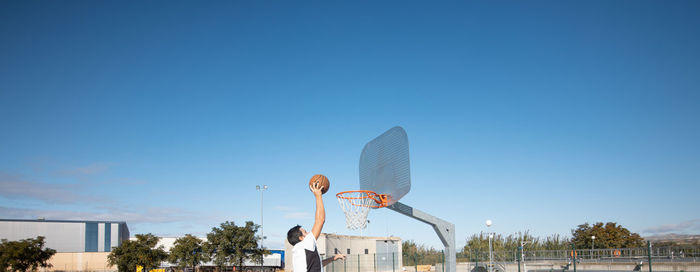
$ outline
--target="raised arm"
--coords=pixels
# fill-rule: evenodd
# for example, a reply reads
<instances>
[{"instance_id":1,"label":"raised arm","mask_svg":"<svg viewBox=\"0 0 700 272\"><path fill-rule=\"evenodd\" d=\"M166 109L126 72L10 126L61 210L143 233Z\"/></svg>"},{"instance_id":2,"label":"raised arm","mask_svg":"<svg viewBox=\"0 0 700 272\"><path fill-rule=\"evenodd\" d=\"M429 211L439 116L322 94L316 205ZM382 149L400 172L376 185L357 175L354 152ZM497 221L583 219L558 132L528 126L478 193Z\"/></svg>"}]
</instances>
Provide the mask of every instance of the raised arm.
<instances>
[{"instance_id":1,"label":"raised arm","mask_svg":"<svg viewBox=\"0 0 700 272\"><path fill-rule=\"evenodd\" d=\"M318 239L321 233L323 226L325 222L325 211L322 196L322 191L323 187L319 182L311 184L310 188L314 195L316 202L315 222L311 230L316 240Z\"/></svg>"}]
</instances>

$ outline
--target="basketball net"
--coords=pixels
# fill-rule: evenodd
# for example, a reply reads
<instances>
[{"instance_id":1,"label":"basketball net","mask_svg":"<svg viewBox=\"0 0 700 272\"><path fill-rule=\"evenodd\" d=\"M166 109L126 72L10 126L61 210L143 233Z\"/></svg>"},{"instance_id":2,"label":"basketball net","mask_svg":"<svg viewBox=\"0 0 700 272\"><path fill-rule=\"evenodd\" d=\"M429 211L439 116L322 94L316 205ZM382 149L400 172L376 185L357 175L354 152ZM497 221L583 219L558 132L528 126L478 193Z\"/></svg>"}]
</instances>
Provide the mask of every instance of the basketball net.
<instances>
[{"instance_id":1,"label":"basketball net","mask_svg":"<svg viewBox=\"0 0 700 272\"><path fill-rule=\"evenodd\" d=\"M386 195L381 195L371 191L347 191L345 192L341 192L336 195L345 215L347 228L355 230L366 228L368 214L371 208L377 208L386 207L388 202Z\"/></svg>"}]
</instances>

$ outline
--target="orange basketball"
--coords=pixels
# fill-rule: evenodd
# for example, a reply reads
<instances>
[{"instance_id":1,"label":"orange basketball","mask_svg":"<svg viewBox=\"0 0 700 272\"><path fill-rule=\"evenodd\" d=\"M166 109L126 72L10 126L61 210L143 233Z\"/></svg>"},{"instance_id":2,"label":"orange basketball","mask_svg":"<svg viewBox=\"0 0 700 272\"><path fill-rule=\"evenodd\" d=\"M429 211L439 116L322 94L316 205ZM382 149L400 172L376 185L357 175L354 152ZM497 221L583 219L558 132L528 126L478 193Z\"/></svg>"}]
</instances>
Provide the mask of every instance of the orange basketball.
<instances>
[{"instance_id":1,"label":"orange basketball","mask_svg":"<svg viewBox=\"0 0 700 272\"><path fill-rule=\"evenodd\" d=\"M316 174L310 179L309 184L310 185L314 184L315 183L320 183L323 188L322 189L322 193L325 194L328 190L330 185L329 180L326 176L320 174Z\"/></svg>"}]
</instances>

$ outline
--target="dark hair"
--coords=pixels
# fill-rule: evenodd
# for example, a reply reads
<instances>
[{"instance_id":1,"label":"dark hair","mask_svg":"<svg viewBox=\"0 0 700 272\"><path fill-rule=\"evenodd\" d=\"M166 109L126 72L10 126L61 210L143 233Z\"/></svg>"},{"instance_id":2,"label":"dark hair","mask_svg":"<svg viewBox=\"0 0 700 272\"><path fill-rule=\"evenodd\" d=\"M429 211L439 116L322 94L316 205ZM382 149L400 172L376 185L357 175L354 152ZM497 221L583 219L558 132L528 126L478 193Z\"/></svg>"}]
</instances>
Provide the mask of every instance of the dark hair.
<instances>
[{"instance_id":1,"label":"dark hair","mask_svg":"<svg viewBox=\"0 0 700 272\"><path fill-rule=\"evenodd\" d=\"M300 241L299 237L303 235L303 234L301 231L301 226L299 225L297 225L293 227L288 231L287 236L288 242L293 246L300 242Z\"/></svg>"}]
</instances>

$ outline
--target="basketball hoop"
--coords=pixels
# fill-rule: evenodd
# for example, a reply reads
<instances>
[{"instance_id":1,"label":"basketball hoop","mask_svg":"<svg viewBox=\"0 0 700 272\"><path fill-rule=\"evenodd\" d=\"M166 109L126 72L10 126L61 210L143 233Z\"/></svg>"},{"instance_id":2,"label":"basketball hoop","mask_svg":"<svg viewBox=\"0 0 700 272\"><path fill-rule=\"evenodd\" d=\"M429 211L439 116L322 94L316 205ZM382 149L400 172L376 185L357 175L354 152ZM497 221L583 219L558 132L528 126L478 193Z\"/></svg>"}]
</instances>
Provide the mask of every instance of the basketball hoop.
<instances>
[{"instance_id":1,"label":"basketball hoop","mask_svg":"<svg viewBox=\"0 0 700 272\"><path fill-rule=\"evenodd\" d=\"M378 194L372 191L360 190L356 191L349 191L341 192L336 195L342 209L343 209L346 219L346 224L349 229L362 229L366 228L368 214L371 208L377 208L386 207L388 203L388 199L387 195Z\"/></svg>"}]
</instances>

